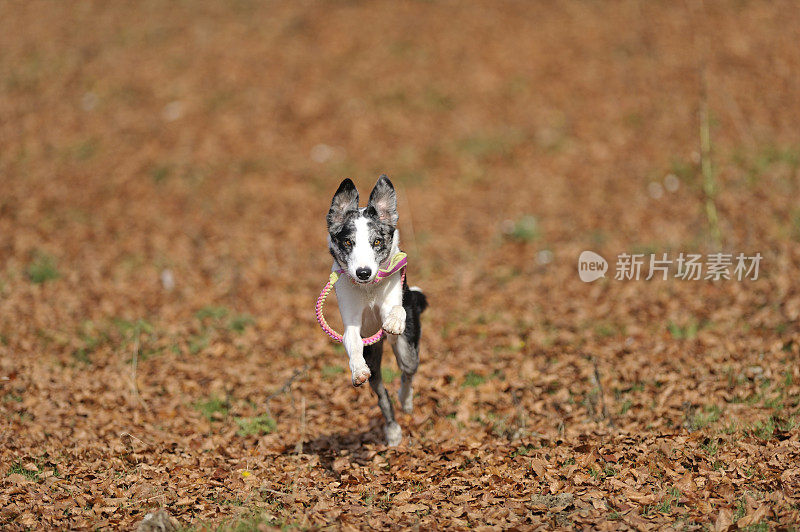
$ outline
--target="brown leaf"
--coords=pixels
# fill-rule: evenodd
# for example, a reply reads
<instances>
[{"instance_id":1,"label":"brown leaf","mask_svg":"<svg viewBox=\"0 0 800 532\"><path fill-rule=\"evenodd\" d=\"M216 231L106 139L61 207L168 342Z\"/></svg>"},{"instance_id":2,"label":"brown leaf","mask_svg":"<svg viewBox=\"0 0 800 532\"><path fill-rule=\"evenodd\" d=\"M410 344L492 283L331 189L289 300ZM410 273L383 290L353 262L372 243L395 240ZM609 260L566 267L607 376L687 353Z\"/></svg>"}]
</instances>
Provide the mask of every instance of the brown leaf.
<instances>
[{"instance_id":1,"label":"brown leaf","mask_svg":"<svg viewBox=\"0 0 800 532\"><path fill-rule=\"evenodd\" d=\"M675 487L679 489L682 493L689 494L694 493L697 489L696 485L691 474L687 472L675 483Z\"/></svg>"},{"instance_id":2,"label":"brown leaf","mask_svg":"<svg viewBox=\"0 0 800 532\"><path fill-rule=\"evenodd\" d=\"M402 504L397 507L397 511L401 513L413 513L417 511L426 510L429 508L423 504L415 503L417 504L411 503L413 504Z\"/></svg>"},{"instance_id":3,"label":"brown leaf","mask_svg":"<svg viewBox=\"0 0 800 532\"><path fill-rule=\"evenodd\" d=\"M350 458L346 456L342 456L333 461L332 468L335 472L341 474L350 464Z\"/></svg>"},{"instance_id":4,"label":"brown leaf","mask_svg":"<svg viewBox=\"0 0 800 532\"><path fill-rule=\"evenodd\" d=\"M746 528L750 526L761 522L765 518L769 511L769 506L765 504L761 504L755 511L748 515L746 515L738 520L735 524L740 528Z\"/></svg>"},{"instance_id":5,"label":"brown leaf","mask_svg":"<svg viewBox=\"0 0 800 532\"><path fill-rule=\"evenodd\" d=\"M629 490L624 493L629 499L640 504L651 504L656 501L657 497L654 493L645 493Z\"/></svg>"},{"instance_id":6,"label":"brown leaf","mask_svg":"<svg viewBox=\"0 0 800 532\"><path fill-rule=\"evenodd\" d=\"M19 473L15 473L6 477L5 481L15 484L27 484L32 482L31 480Z\"/></svg>"},{"instance_id":7,"label":"brown leaf","mask_svg":"<svg viewBox=\"0 0 800 532\"><path fill-rule=\"evenodd\" d=\"M545 463L542 459L536 458L532 458L529 462L530 468L533 470L537 477L543 477L545 472Z\"/></svg>"},{"instance_id":8,"label":"brown leaf","mask_svg":"<svg viewBox=\"0 0 800 532\"><path fill-rule=\"evenodd\" d=\"M730 529L733 523L731 510L728 508L724 508L720 510L720 511L716 519L715 524L715 532L721 532L726 531Z\"/></svg>"}]
</instances>

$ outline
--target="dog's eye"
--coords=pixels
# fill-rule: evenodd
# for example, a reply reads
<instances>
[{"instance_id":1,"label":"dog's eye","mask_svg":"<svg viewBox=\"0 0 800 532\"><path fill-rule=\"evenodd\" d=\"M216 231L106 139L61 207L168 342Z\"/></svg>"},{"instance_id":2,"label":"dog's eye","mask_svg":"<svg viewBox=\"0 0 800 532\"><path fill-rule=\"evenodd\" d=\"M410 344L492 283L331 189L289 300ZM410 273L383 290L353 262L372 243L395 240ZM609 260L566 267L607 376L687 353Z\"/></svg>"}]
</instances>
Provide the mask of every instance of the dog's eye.
<instances>
[{"instance_id":1,"label":"dog's eye","mask_svg":"<svg viewBox=\"0 0 800 532\"><path fill-rule=\"evenodd\" d=\"M348 248L352 246L352 242L350 239L346 239L343 241L343 245Z\"/></svg>"},{"instance_id":2,"label":"dog's eye","mask_svg":"<svg viewBox=\"0 0 800 532\"><path fill-rule=\"evenodd\" d=\"M380 238L376 238L373 243L373 247L378 247L381 243L382 242Z\"/></svg>"}]
</instances>

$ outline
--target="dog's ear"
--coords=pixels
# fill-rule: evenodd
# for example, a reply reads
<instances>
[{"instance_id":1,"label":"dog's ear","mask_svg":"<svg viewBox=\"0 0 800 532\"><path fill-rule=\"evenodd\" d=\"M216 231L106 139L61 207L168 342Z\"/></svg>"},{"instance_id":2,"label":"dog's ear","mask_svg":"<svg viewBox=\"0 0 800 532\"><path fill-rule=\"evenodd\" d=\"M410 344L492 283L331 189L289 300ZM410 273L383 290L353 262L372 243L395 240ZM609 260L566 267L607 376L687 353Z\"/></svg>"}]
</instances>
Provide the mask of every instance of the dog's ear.
<instances>
[{"instance_id":1,"label":"dog's ear","mask_svg":"<svg viewBox=\"0 0 800 532\"><path fill-rule=\"evenodd\" d=\"M328 229L335 225L342 223L350 212L358 210L359 194L353 182L348 177L342 181L333 197L329 211L327 215L327 223Z\"/></svg>"},{"instance_id":2,"label":"dog's ear","mask_svg":"<svg viewBox=\"0 0 800 532\"><path fill-rule=\"evenodd\" d=\"M385 175L381 175L371 193L368 204L368 209L373 208L377 216L382 222L387 223L392 226L396 226L398 219L396 196L395 190L389 178Z\"/></svg>"}]
</instances>

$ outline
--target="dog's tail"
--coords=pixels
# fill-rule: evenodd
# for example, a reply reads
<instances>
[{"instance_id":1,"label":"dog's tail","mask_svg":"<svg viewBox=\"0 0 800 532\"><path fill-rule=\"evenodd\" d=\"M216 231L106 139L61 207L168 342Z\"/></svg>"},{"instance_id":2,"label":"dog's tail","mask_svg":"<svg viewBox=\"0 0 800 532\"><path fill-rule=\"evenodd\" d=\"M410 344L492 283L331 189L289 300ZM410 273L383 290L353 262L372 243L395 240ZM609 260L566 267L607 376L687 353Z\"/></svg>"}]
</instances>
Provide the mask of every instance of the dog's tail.
<instances>
[{"instance_id":1,"label":"dog's tail","mask_svg":"<svg viewBox=\"0 0 800 532\"><path fill-rule=\"evenodd\" d=\"M420 288L416 286L409 287L409 301L412 306L419 308L420 314L428 307L428 303L427 298Z\"/></svg>"}]
</instances>

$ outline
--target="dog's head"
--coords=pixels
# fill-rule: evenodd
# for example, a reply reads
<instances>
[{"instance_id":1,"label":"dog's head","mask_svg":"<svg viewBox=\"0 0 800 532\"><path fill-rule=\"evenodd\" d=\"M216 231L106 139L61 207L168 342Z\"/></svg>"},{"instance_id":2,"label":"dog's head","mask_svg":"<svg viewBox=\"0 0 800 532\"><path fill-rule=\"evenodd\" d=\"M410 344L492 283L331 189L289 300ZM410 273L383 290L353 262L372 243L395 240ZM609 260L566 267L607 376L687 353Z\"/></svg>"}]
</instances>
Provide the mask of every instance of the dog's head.
<instances>
[{"instance_id":1,"label":"dog's head","mask_svg":"<svg viewBox=\"0 0 800 532\"><path fill-rule=\"evenodd\" d=\"M359 194L351 179L345 179L340 185L333 198L327 217L329 249L334 258L348 273L352 279L360 283L370 283L375 277L381 264L388 259L391 252L398 217L395 190L390 180L385 175L381 175L371 193L366 208L358 207Z\"/></svg>"}]
</instances>

